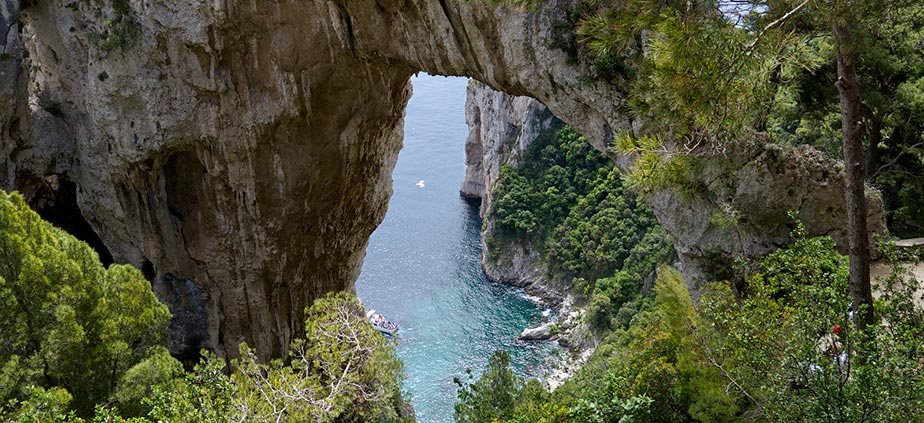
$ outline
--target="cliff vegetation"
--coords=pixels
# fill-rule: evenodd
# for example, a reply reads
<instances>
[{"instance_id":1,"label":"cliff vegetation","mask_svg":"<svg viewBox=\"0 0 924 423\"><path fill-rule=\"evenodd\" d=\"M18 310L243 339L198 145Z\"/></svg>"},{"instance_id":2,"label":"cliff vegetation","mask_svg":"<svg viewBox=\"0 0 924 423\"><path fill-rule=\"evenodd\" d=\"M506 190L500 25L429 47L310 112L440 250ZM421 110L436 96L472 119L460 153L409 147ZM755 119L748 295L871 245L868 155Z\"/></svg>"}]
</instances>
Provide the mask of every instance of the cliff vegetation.
<instances>
[{"instance_id":1,"label":"cliff vegetation","mask_svg":"<svg viewBox=\"0 0 924 423\"><path fill-rule=\"evenodd\" d=\"M25 204L21 195L0 193L0 420L22 422L150 422L317 421L321 422L414 421L402 391L402 363L395 357L393 346L365 321L363 308L351 294L341 292L318 300L305 311L306 335L291 344L288 357L267 363L245 344L240 345L240 358L228 362L209 353L189 373L166 349L167 326L172 316L166 306L158 302L141 272L131 266L114 264L105 269L90 246L44 221Z\"/></svg>"},{"instance_id":2,"label":"cliff vegetation","mask_svg":"<svg viewBox=\"0 0 924 423\"><path fill-rule=\"evenodd\" d=\"M740 255L713 260L708 280L693 299L677 271L661 267L651 293L623 302L619 311L600 306L616 316L602 332L602 343L573 379L552 392L509 374L503 354L494 355L489 370L474 383L460 382L456 421L634 422L829 421L924 421L916 406L924 401L923 351L918 341L924 332L919 281L905 271L887 244L877 247L894 266L890 275L877 283L875 301L870 288L865 183L880 189L886 204L888 227L898 236L921 236L924 216L915 197L924 179L924 154L918 107L924 66L920 48L922 15L919 3L898 1L666 2L641 0L630 2L593 2L582 6L582 18L574 23L581 43L600 63L613 63L620 75L633 75L628 112L639 124L616 135L610 148L635 157L629 176L633 188L656 204L665 192L682 193L691 208L713 195L726 176L709 170L723 157L731 158L757 144L783 152L805 152L810 145L841 161L846 184L849 260L828 236L811 237L796 213L790 213L791 243L754 260ZM757 212L742 213L730 202L709 217L710 225L731 228L747 225ZM531 229L530 219L514 220L508 230ZM489 396L507 398L490 404Z\"/></svg>"},{"instance_id":3,"label":"cliff vegetation","mask_svg":"<svg viewBox=\"0 0 924 423\"><path fill-rule=\"evenodd\" d=\"M514 166L506 164L501 167L500 176L492 192L493 200L488 216L496 221L496 229L486 241L490 254L498 256L512 242L527 243L540 252L540 259L547 264L550 279L565 281L590 300L590 321L599 329L609 328L623 305L635 299L641 291L644 280L653 274L658 265L671 260L674 254L670 242L650 211L636 194L624 188L620 172L609 159L594 149L571 128L558 124L532 142Z\"/></svg>"},{"instance_id":4,"label":"cliff vegetation","mask_svg":"<svg viewBox=\"0 0 924 423\"><path fill-rule=\"evenodd\" d=\"M641 298L623 323L609 332L586 364L564 385L549 393L536 380L526 381L513 375L501 352L494 356L487 371L473 384L462 383L455 419L462 422L675 422L795 421L816 422L845 421L922 421L917 405L924 403L924 375L920 372L924 351L918 341L924 334L924 312L917 301L920 284L896 266L891 276L881 284L875 311L883 323L858 332L852 324L854 313L848 309L847 259L837 252L830 238L803 238L798 234L795 244L748 265L746 284L735 292L725 280L713 284L695 309L679 273L666 267L660 270L651 295Z\"/></svg>"}]
</instances>

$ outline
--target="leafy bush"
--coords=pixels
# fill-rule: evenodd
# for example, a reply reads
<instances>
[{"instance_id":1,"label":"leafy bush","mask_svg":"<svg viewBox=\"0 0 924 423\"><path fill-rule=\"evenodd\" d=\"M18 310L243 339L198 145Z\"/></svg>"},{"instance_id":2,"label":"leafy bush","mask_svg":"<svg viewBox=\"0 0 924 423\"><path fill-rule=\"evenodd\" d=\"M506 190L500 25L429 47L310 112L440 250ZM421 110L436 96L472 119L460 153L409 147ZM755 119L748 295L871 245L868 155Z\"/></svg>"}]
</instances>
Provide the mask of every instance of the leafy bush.
<instances>
[{"instance_id":1,"label":"leafy bush","mask_svg":"<svg viewBox=\"0 0 924 423\"><path fill-rule=\"evenodd\" d=\"M149 284L137 269L119 264L104 269L94 251L86 244L41 220L25 203L20 195L0 193L0 418L11 421L80 422L91 416L94 422L177 422L271 420L332 422L405 421L398 413L406 404L401 392L402 366L388 342L365 321L362 307L352 295L343 292L319 299L306 311L306 337L293 342L289 358L265 364L243 343L240 358L231 362L231 376L226 375L225 363L209 353L193 373L184 374L181 364L164 348L170 312L155 299ZM126 420L123 416L146 416Z\"/></svg>"},{"instance_id":2,"label":"leafy bush","mask_svg":"<svg viewBox=\"0 0 924 423\"><path fill-rule=\"evenodd\" d=\"M924 376L921 372L924 353L919 341L924 334L924 311L915 302L918 282L897 271L879 287L881 295L876 304L876 313L883 321L859 333L850 321L847 260L836 252L833 240L826 238L799 239L790 247L770 254L760 262L760 272L749 277L741 299L737 299L725 285L714 285L703 301L701 329L704 349L715 366L721 369L738 394L747 397L751 404L750 415L769 421L882 421L923 421L921 406L924 402Z\"/></svg>"},{"instance_id":3,"label":"leafy bush","mask_svg":"<svg viewBox=\"0 0 924 423\"><path fill-rule=\"evenodd\" d=\"M455 406L455 421L462 423L492 423L497 422L524 423L545 422L543 423L567 422L567 408L551 400L551 394L535 379L525 380L515 375L509 365L509 356L504 350L498 350L491 357L487 368L480 378L473 383L468 383L456 378L455 382L458 387L458 401ZM470 369L468 373L471 378Z\"/></svg>"}]
</instances>

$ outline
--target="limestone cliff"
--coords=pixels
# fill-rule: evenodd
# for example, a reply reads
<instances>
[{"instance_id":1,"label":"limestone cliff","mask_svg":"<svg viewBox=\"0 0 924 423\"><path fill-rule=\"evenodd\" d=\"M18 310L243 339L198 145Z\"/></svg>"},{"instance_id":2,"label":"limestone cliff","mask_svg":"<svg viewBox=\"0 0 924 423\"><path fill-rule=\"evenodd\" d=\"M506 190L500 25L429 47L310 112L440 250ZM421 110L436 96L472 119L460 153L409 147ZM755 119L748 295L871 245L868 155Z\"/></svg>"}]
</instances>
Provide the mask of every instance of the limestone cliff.
<instances>
[{"instance_id":1,"label":"limestone cliff","mask_svg":"<svg viewBox=\"0 0 924 423\"><path fill-rule=\"evenodd\" d=\"M614 130L632 127L623 110L624 95L619 81L597 79L575 43L565 17L575 0L549 0L531 11L473 1L431 0L316 0L298 1L107 0L65 1L0 0L0 142L4 189L21 189L34 206L59 217L57 223L94 241L102 255L143 268L159 297L179 316L173 324L173 352L182 355L208 346L231 356L242 339L264 353L278 355L301 330L302 309L325 292L353 288L370 234L383 217L391 188L391 174L401 142L404 107L410 95L409 76L419 70L446 75L468 75L506 93L533 96L627 169L632 159L607 150ZM753 220L742 242L764 248L772 247L777 231L764 229L764 219ZM659 216L686 216L669 194L655 202ZM753 167L749 176L774 178L787 167ZM691 239L720 239L701 225L688 230ZM698 210L669 228L700 223ZM828 219L813 226L821 233L835 228ZM720 191L736 196L734 180ZM575 64L563 47L580 53ZM771 181L748 182L759 187Z\"/></svg>"},{"instance_id":2,"label":"limestone cliff","mask_svg":"<svg viewBox=\"0 0 924 423\"><path fill-rule=\"evenodd\" d=\"M467 90L466 116L469 132L466 142L466 172L460 191L463 195L481 200L479 212L484 222L481 238L482 244L482 267L487 277L491 280L523 287L547 301L558 303L564 299L569 287L552 280L539 252L529 241L514 239L502 249L492 249L487 241L495 234L495 221L488 213L492 203L492 191L499 178L500 167L505 164L516 167L527 147L543 133L560 124L546 107L530 97L517 97L493 90L476 81L471 81Z\"/></svg>"}]
</instances>

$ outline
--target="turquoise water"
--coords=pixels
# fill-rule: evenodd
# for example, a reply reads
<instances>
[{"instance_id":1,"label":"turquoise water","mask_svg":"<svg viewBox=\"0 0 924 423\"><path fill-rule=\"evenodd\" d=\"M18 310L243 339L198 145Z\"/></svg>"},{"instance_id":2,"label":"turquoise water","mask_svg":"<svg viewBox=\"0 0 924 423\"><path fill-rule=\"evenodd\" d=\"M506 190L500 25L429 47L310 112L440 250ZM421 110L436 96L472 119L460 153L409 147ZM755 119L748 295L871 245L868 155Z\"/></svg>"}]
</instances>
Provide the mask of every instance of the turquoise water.
<instances>
[{"instance_id":1,"label":"turquoise water","mask_svg":"<svg viewBox=\"0 0 924 423\"><path fill-rule=\"evenodd\" d=\"M479 238L481 225L476 206L461 198L458 192L464 173L464 145L467 129L464 118L466 79L437 77L422 74L413 80L414 93L407 110L404 145L394 172L394 191L385 220L371 237L361 275L356 284L358 294L365 304L401 325L397 354L405 362L406 382L419 423L451 422L457 390L452 378L464 376L466 367L480 374L493 350L506 349L516 370L521 375L541 376L546 358L553 354L554 347L548 344L528 344L514 340L522 330L540 321L542 311L518 289L486 281L480 266L481 248ZM424 180L424 189L415 185Z\"/></svg>"}]
</instances>

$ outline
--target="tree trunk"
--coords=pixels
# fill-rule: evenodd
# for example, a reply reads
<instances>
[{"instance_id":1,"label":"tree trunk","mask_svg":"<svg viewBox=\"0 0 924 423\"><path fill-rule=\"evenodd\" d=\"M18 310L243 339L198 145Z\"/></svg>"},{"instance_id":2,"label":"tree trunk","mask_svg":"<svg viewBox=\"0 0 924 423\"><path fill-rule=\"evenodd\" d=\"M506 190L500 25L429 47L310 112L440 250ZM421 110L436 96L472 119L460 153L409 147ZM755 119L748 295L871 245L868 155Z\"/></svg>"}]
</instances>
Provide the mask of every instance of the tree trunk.
<instances>
[{"instance_id":1,"label":"tree trunk","mask_svg":"<svg viewBox=\"0 0 924 423\"><path fill-rule=\"evenodd\" d=\"M870 127L868 133L868 147L865 174L871 182L876 178L879 164L879 159L878 146L882 140L881 134L882 128L882 120L872 112L869 115L868 120L870 123Z\"/></svg>"},{"instance_id":2,"label":"tree trunk","mask_svg":"<svg viewBox=\"0 0 924 423\"><path fill-rule=\"evenodd\" d=\"M837 61L838 79L836 85L839 91L846 181L847 229L848 233L850 269L849 288L854 305L860 310L855 320L858 328L862 329L874 323L870 277L870 257L868 235L863 152L860 127L860 115L859 84L856 72L853 36L848 22L843 13L834 13L833 32L837 46Z\"/></svg>"}]
</instances>

